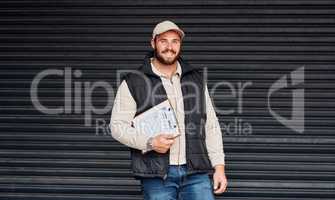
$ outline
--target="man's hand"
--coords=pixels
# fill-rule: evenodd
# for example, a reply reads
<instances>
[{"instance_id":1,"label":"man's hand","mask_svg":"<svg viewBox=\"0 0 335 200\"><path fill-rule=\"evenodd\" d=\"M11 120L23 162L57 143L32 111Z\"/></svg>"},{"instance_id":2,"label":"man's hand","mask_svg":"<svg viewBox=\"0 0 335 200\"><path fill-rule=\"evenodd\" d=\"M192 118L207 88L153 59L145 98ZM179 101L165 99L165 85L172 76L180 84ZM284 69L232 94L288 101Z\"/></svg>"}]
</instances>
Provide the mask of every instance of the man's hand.
<instances>
[{"instance_id":1,"label":"man's hand","mask_svg":"<svg viewBox=\"0 0 335 200\"><path fill-rule=\"evenodd\" d=\"M215 194L219 194L223 193L226 189L227 185L227 179L225 175L224 165L216 165L215 168L215 172L213 176L214 186L214 192Z\"/></svg>"},{"instance_id":2,"label":"man's hand","mask_svg":"<svg viewBox=\"0 0 335 200\"><path fill-rule=\"evenodd\" d=\"M175 137L174 137L170 134L160 134L156 136L155 136L152 142L152 144L153 150L159 153L165 153L169 150L171 146L174 142L175 141Z\"/></svg>"}]
</instances>

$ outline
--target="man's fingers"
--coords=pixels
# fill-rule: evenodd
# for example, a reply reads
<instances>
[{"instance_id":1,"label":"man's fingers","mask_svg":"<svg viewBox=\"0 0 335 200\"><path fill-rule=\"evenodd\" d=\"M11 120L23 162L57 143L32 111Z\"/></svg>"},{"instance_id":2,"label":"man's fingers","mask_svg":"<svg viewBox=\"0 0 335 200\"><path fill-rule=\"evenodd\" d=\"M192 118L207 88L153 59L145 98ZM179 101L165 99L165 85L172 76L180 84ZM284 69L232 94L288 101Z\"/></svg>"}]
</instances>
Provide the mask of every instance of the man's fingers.
<instances>
[{"instance_id":1,"label":"man's fingers","mask_svg":"<svg viewBox=\"0 0 335 200\"><path fill-rule=\"evenodd\" d=\"M166 138L162 139L161 141L163 144L170 145L174 143L174 140L172 139L164 139Z\"/></svg>"},{"instance_id":2,"label":"man's fingers","mask_svg":"<svg viewBox=\"0 0 335 200\"><path fill-rule=\"evenodd\" d=\"M217 179L214 178L213 182L214 181L213 187L214 185L214 190L217 190L219 185L219 181L218 183Z\"/></svg>"},{"instance_id":3,"label":"man's fingers","mask_svg":"<svg viewBox=\"0 0 335 200\"><path fill-rule=\"evenodd\" d=\"M227 184L226 186L226 181L222 180L219 182L218 181L218 185L219 185L217 189L216 188L214 192L217 193L223 193L225 191Z\"/></svg>"},{"instance_id":4,"label":"man's fingers","mask_svg":"<svg viewBox=\"0 0 335 200\"><path fill-rule=\"evenodd\" d=\"M213 185L214 193L217 194L223 193L226 189L227 185L227 180L224 175L218 174L214 174L213 179Z\"/></svg>"},{"instance_id":5,"label":"man's fingers","mask_svg":"<svg viewBox=\"0 0 335 200\"><path fill-rule=\"evenodd\" d=\"M173 143L175 141L171 140L173 141L169 140L165 140L163 138L157 146L158 147L162 149L166 149L170 148L170 147Z\"/></svg>"},{"instance_id":6,"label":"man's fingers","mask_svg":"<svg viewBox=\"0 0 335 200\"><path fill-rule=\"evenodd\" d=\"M166 149L164 148L159 148L158 151L160 153L165 153L166 151Z\"/></svg>"},{"instance_id":7,"label":"man's fingers","mask_svg":"<svg viewBox=\"0 0 335 200\"><path fill-rule=\"evenodd\" d=\"M170 135L166 134L161 134L157 136L156 135L157 139L155 143L155 150L160 153L166 153L171 146L174 142L175 140L170 138L171 133Z\"/></svg>"},{"instance_id":8,"label":"man's fingers","mask_svg":"<svg viewBox=\"0 0 335 200\"><path fill-rule=\"evenodd\" d=\"M180 135L166 134L165 133L165 138L170 139L174 139Z\"/></svg>"}]
</instances>

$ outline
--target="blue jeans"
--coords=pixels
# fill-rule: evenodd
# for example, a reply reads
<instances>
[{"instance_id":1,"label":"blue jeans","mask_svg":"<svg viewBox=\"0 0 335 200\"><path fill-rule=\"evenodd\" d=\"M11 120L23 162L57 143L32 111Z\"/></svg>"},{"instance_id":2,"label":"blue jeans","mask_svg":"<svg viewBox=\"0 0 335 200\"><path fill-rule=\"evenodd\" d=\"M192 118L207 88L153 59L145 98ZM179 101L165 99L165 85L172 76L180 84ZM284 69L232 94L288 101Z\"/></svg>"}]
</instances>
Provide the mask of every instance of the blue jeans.
<instances>
[{"instance_id":1,"label":"blue jeans","mask_svg":"<svg viewBox=\"0 0 335 200\"><path fill-rule=\"evenodd\" d=\"M167 177L164 181L162 178L141 178L142 189L144 196L144 200L207 200L214 200L213 185L207 173L194 174L186 176L186 165L170 165Z\"/></svg>"}]
</instances>

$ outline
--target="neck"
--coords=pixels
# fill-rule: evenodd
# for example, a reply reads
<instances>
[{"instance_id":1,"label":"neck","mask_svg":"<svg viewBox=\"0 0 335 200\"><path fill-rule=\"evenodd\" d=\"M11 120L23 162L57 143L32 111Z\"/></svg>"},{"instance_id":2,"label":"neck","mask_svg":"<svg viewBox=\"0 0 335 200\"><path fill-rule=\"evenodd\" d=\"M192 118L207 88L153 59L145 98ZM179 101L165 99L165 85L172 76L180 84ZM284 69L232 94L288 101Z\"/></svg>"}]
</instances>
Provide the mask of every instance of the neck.
<instances>
[{"instance_id":1,"label":"neck","mask_svg":"<svg viewBox=\"0 0 335 200\"><path fill-rule=\"evenodd\" d=\"M162 63L158 60L155 58L154 57L152 61L154 66L155 67L156 67L158 71L162 73L168 77L170 78L172 75L177 69L177 61L174 63L170 65L167 65Z\"/></svg>"}]
</instances>

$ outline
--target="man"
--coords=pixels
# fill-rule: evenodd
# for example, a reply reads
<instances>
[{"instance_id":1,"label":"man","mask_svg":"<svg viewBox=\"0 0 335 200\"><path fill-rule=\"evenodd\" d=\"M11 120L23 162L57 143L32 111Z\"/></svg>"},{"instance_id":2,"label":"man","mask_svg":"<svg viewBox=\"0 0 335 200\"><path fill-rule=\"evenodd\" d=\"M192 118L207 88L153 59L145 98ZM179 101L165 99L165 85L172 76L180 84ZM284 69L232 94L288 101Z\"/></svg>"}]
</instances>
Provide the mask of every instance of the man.
<instances>
[{"instance_id":1,"label":"man","mask_svg":"<svg viewBox=\"0 0 335 200\"><path fill-rule=\"evenodd\" d=\"M138 70L126 74L123 78L116 95L110 124L112 136L121 143L131 148L131 164L134 176L141 181L145 200L157 199L214 200L214 194L219 194L225 191L227 184L224 167L225 167L222 136L218 120L210 98L207 86L203 80L203 74L183 60L180 55L182 41L185 35L177 25L170 21L163 21L154 28L152 36L151 45L154 51L149 53L145 58L143 64ZM168 99L176 115L180 137L175 137L165 133L159 133L154 137L149 136L132 126L132 121L135 116L167 99ZM208 177L214 170L213 184Z\"/></svg>"}]
</instances>

